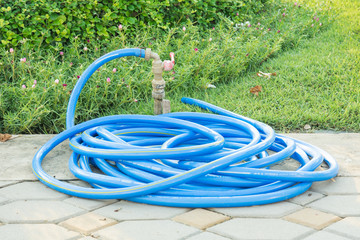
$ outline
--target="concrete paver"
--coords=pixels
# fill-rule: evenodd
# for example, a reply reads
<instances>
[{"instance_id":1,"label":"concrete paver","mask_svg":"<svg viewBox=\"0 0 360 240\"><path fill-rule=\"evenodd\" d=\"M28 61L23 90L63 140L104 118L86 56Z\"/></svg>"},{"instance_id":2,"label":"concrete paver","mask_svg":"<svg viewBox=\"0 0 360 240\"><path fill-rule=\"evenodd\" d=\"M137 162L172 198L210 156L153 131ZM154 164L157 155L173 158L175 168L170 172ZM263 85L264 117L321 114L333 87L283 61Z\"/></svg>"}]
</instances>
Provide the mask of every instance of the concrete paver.
<instances>
[{"instance_id":1,"label":"concrete paver","mask_svg":"<svg viewBox=\"0 0 360 240\"><path fill-rule=\"evenodd\" d=\"M84 212L84 210L65 203L61 201L37 200L33 200L29 201L20 201L12 202L8 204L0 206L0 221L7 223L43 223L61 221L66 218L74 216Z\"/></svg>"},{"instance_id":2,"label":"concrete paver","mask_svg":"<svg viewBox=\"0 0 360 240\"><path fill-rule=\"evenodd\" d=\"M107 239L118 240L128 239L145 240L167 240L171 239L173 240L182 239L195 233L199 231L198 229L168 220L143 220L139 221L125 221L94 233L94 236Z\"/></svg>"},{"instance_id":3,"label":"concrete paver","mask_svg":"<svg viewBox=\"0 0 360 240\"><path fill-rule=\"evenodd\" d=\"M216 233L220 235L228 237L232 239L252 239L256 240L265 239L275 239L273 240L288 239L286 240L299 238L308 235L314 231L310 228L296 224L280 219L271 219L249 218L237 218L225 222L215 226L208 229L208 231Z\"/></svg>"},{"instance_id":4,"label":"concrete paver","mask_svg":"<svg viewBox=\"0 0 360 240\"><path fill-rule=\"evenodd\" d=\"M255 217L253 218L260 217L269 218L282 217L298 210L301 209L301 206L292 203L286 202L279 202L281 203L276 203L258 206L245 207L231 208L215 208L211 210L233 217Z\"/></svg>"},{"instance_id":5,"label":"concrete paver","mask_svg":"<svg viewBox=\"0 0 360 240\"><path fill-rule=\"evenodd\" d=\"M344 236L355 239L359 239L360 233L360 217L348 217L344 219L329 226L330 227L325 228L326 231L328 231Z\"/></svg>"},{"instance_id":6,"label":"concrete paver","mask_svg":"<svg viewBox=\"0 0 360 240\"><path fill-rule=\"evenodd\" d=\"M51 240L70 240L77 239L80 235L80 234L66 229L54 224L8 224L6 225L0 226L0 235L2 240Z\"/></svg>"},{"instance_id":7,"label":"concrete paver","mask_svg":"<svg viewBox=\"0 0 360 240\"><path fill-rule=\"evenodd\" d=\"M18 182L16 181L0 181L0 188L3 187L16 183Z\"/></svg>"},{"instance_id":8,"label":"concrete paver","mask_svg":"<svg viewBox=\"0 0 360 240\"><path fill-rule=\"evenodd\" d=\"M117 223L115 220L90 212L88 213L74 217L60 223L59 225L64 227L68 229L76 231L86 235L89 235L90 233L109 226L113 225Z\"/></svg>"},{"instance_id":9,"label":"concrete paver","mask_svg":"<svg viewBox=\"0 0 360 240\"><path fill-rule=\"evenodd\" d=\"M340 167L339 175L334 181L315 182L310 190L301 195L280 203L254 207L232 208L194 209L163 207L141 204L120 200L92 200L73 197L51 190L37 181L31 170L31 161L38 148L53 136L49 135L24 135L0 144L0 210L0 239L80 239L84 240L145 239L189 239L193 240L250 239L322 239L326 240L357 239L360 234L360 181L360 133L317 134L285 134L321 147L334 156ZM69 171L67 166L68 158L71 152L67 143L63 143L44 160L43 167L52 175L77 185L88 186L88 184L75 179ZM219 223L206 214L193 214L195 213L212 213L230 217ZM334 223L337 216L346 218ZM113 225L103 224L110 218ZM176 222L181 217L188 221Z\"/></svg>"},{"instance_id":10,"label":"concrete paver","mask_svg":"<svg viewBox=\"0 0 360 240\"><path fill-rule=\"evenodd\" d=\"M8 199L1 197L0 198L0 204L4 203L8 201Z\"/></svg>"},{"instance_id":11,"label":"concrete paver","mask_svg":"<svg viewBox=\"0 0 360 240\"><path fill-rule=\"evenodd\" d=\"M330 180L318 182L313 183L311 189L314 191L328 195L345 195L356 194L360 192L360 177L337 177L334 181Z\"/></svg>"},{"instance_id":12,"label":"concrete paver","mask_svg":"<svg viewBox=\"0 0 360 240\"><path fill-rule=\"evenodd\" d=\"M65 198L64 202L68 203L77 207L87 210L92 210L108 205L117 201L118 200L100 200L86 199L74 197L71 197L66 199Z\"/></svg>"},{"instance_id":13,"label":"concrete paver","mask_svg":"<svg viewBox=\"0 0 360 240\"><path fill-rule=\"evenodd\" d=\"M336 215L341 217L352 216L359 216L360 214L360 195L331 195L325 197L310 204L308 206L312 208L320 210L325 212L332 213Z\"/></svg>"},{"instance_id":14,"label":"concrete paver","mask_svg":"<svg viewBox=\"0 0 360 240\"><path fill-rule=\"evenodd\" d=\"M67 198L67 196L59 192L52 189L37 181L38 182L24 182L16 184L6 187L0 189L0 195L6 196L8 198L14 200L37 200L35 199L51 200L62 199Z\"/></svg>"},{"instance_id":15,"label":"concrete paver","mask_svg":"<svg viewBox=\"0 0 360 240\"><path fill-rule=\"evenodd\" d=\"M21 136L0 144L0 148L2 168L0 170L0 180L37 180L31 169L31 163L34 156L38 149L55 135L21 135ZM75 178L68 169L68 160L71 154L68 141L65 141L50 152L43 162L43 168L51 175L63 180L70 180Z\"/></svg>"},{"instance_id":16,"label":"concrete paver","mask_svg":"<svg viewBox=\"0 0 360 240\"><path fill-rule=\"evenodd\" d=\"M199 234L197 234L186 239L189 240L230 240L230 238L227 238L213 233L207 232L203 232Z\"/></svg>"},{"instance_id":17,"label":"concrete paver","mask_svg":"<svg viewBox=\"0 0 360 240\"><path fill-rule=\"evenodd\" d=\"M168 219L180 214L187 212L190 209L182 208L175 208L158 206L148 205L136 203L125 201L121 201L116 203L115 203L99 209L94 211L94 212L104 216L106 216L119 221L124 220L135 220L156 219Z\"/></svg>"},{"instance_id":18,"label":"concrete paver","mask_svg":"<svg viewBox=\"0 0 360 240\"><path fill-rule=\"evenodd\" d=\"M322 212L314 209L309 208L305 208L301 210L284 217L285 220L300 224L319 230L323 229L323 228L328 226L333 223L338 221L342 219L341 218L332 214Z\"/></svg>"},{"instance_id":19,"label":"concrete paver","mask_svg":"<svg viewBox=\"0 0 360 240\"><path fill-rule=\"evenodd\" d=\"M325 196L325 195L322 194L317 192L310 191L306 191L306 192L300 195L293 198L289 199L289 203L290 202L300 205L304 206L308 204Z\"/></svg>"},{"instance_id":20,"label":"concrete paver","mask_svg":"<svg viewBox=\"0 0 360 240\"><path fill-rule=\"evenodd\" d=\"M350 240L350 238L349 238L335 234L329 232L323 231L319 231L303 239L304 240Z\"/></svg>"},{"instance_id":21,"label":"concrete paver","mask_svg":"<svg viewBox=\"0 0 360 240\"><path fill-rule=\"evenodd\" d=\"M193 210L177 216L172 219L173 220L178 222L201 229L205 229L212 226L220 223L230 219L230 217L204 209L195 209Z\"/></svg>"}]
</instances>

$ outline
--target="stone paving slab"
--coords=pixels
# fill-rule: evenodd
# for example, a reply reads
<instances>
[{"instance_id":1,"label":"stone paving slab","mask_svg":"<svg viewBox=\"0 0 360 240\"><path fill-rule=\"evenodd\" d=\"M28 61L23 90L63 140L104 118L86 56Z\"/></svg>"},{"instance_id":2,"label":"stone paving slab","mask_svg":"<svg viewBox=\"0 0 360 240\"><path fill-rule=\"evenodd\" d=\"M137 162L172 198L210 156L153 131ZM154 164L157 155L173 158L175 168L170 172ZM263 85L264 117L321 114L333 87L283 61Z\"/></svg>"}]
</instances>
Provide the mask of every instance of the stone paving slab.
<instances>
[{"instance_id":1,"label":"stone paving slab","mask_svg":"<svg viewBox=\"0 0 360 240\"><path fill-rule=\"evenodd\" d=\"M350 240L350 238L349 238L332 233L324 231L319 231L303 239L304 240Z\"/></svg>"},{"instance_id":2,"label":"stone paving slab","mask_svg":"<svg viewBox=\"0 0 360 240\"><path fill-rule=\"evenodd\" d=\"M191 235L199 231L198 229L168 220L142 220L140 221L125 221L94 233L94 236L107 239L120 240L126 239L147 240L179 240Z\"/></svg>"},{"instance_id":3,"label":"stone paving slab","mask_svg":"<svg viewBox=\"0 0 360 240\"><path fill-rule=\"evenodd\" d=\"M184 208L175 208L149 205L136 203L125 201L120 201L94 211L96 213L119 221L126 220L143 220L150 219L148 220L159 219L169 219L177 215L187 212L190 209Z\"/></svg>"},{"instance_id":4,"label":"stone paving slab","mask_svg":"<svg viewBox=\"0 0 360 240\"><path fill-rule=\"evenodd\" d=\"M250 217L254 218L259 217L269 218L282 217L298 210L301 209L301 206L292 203L286 202L278 202L280 203L275 203L271 204L256 206L247 207L229 208L214 208L211 210L233 217Z\"/></svg>"},{"instance_id":5,"label":"stone paving slab","mask_svg":"<svg viewBox=\"0 0 360 240\"><path fill-rule=\"evenodd\" d=\"M33 200L40 199L44 200L44 199L48 200L63 199L68 197L63 194L59 192L52 189L37 181L38 182L24 182L9 186L1 188L0 191L0 195L5 196L10 199L15 200Z\"/></svg>"},{"instance_id":6,"label":"stone paving slab","mask_svg":"<svg viewBox=\"0 0 360 240\"><path fill-rule=\"evenodd\" d=\"M304 193L288 200L291 202L302 206L304 206L310 203L319 199L323 198L326 195L317 192L311 191L309 190Z\"/></svg>"},{"instance_id":7,"label":"stone paving slab","mask_svg":"<svg viewBox=\"0 0 360 240\"><path fill-rule=\"evenodd\" d=\"M359 239L360 237L360 217L348 217L344 219L331 225L324 230L328 231L344 236L354 239Z\"/></svg>"},{"instance_id":8,"label":"stone paving slab","mask_svg":"<svg viewBox=\"0 0 360 240\"><path fill-rule=\"evenodd\" d=\"M212 226L228 220L230 219L230 217L204 209L194 209L194 210L184 213L173 218L171 219L175 221L181 223L201 229L205 229Z\"/></svg>"},{"instance_id":9,"label":"stone paving slab","mask_svg":"<svg viewBox=\"0 0 360 240\"><path fill-rule=\"evenodd\" d=\"M55 135L21 135L4 143L0 143L1 163L0 176L0 180L37 180L32 171L31 164L33 158L38 149ZM68 146L68 141L65 141L53 150L44 160L43 167L50 175L55 176L59 179L76 179L68 169L67 165L71 152Z\"/></svg>"},{"instance_id":10,"label":"stone paving slab","mask_svg":"<svg viewBox=\"0 0 360 240\"><path fill-rule=\"evenodd\" d=\"M207 232L203 232L199 234L197 234L188 238L185 239L189 240L230 240L230 238L227 238L213 233Z\"/></svg>"},{"instance_id":11,"label":"stone paving slab","mask_svg":"<svg viewBox=\"0 0 360 240\"><path fill-rule=\"evenodd\" d=\"M250 218L237 218L225 222L215 226L208 229L208 231L212 232L228 237L232 239L252 239L256 240L267 239L267 240L296 239L308 235L314 231L310 228L296 224L280 219L272 219Z\"/></svg>"},{"instance_id":12,"label":"stone paving slab","mask_svg":"<svg viewBox=\"0 0 360 240\"><path fill-rule=\"evenodd\" d=\"M332 213L338 216L344 217L349 216L360 216L360 195L331 195L325 197L310 204L308 206L312 208L320 210L325 212Z\"/></svg>"},{"instance_id":13,"label":"stone paving slab","mask_svg":"<svg viewBox=\"0 0 360 240\"><path fill-rule=\"evenodd\" d=\"M66 199L65 198L64 202L68 203L77 207L80 208L87 210L92 210L97 209L104 206L117 202L117 200L100 200L86 199L74 197L71 197Z\"/></svg>"},{"instance_id":14,"label":"stone paving slab","mask_svg":"<svg viewBox=\"0 0 360 240\"><path fill-rule=\"evenodd\" d=\"M360 177L337 177L334 181L330 180L318 182L313 183L312 187L311 188L312 190L323 194L330 195L342 195L358 194L360 191Z\"/></svg>"},{"instance_id":15,"label":"stone paving slab","mask_svg":"<svg viewBox=\"0 0 360 240\"><path fill-rule=\"evenodd\" d=\"M60 240L71 240L76 239L81 236L79 233L71 231L54 224L8 224L6 225L0 226L0 232L1 240Z\"/></svg>"},{"instance_id":16,"label":"stone paving slab","mask_svg":"<svg viewBox=\"0 0 360 240\"><path fill-rule=\"evenodd\" d=\"M341 218L332 214L327 213L319 211L314 209L309 208L305 208L301 210L284 217L285 220L300 224L319 230L323 229L325 227L329 226L329 225L338 221L342 219Z\"/></svg>"},{"instance_id":17,"label":"stone paving slab","mask_svg":"<svg viewBox=\"0 0 360 240\"><path fill-rule=\"evenodd\" d=\"M17 183L17 181L0 181L0 188L3 187Z\"/></svg>"},{"instance_id":18,"label":"stone paving slab","mask_svg":"<svg viewBox=\"0 0 360 240\"><path fill-rule=\"evenodd\" d=\"M90 212L88 213L74 217L60 223L59 225L64 227L70 230L73 230L81 233L82 234L88 235L93 232L106 227L113 225L117 223L115 220Z\"/></svg>"},{"instance_id":19,"label":"stone paving slab","mask_svg":"<svg viewBox=\"0 0 360 240\"><path fill-rule=\"evenodd\" d=\"M8 204L0 206L0 221L7 223L43 223L61 221L65 219L79 214L84 212L84 210L77 208L73 206L60 201L38 200L34 201L34 200L29 201L23 200L25 201L20 201L12 202Z\"/></svg>"},{"instance_id":20,"label":"stone paving slab","mask_svg":"<svg viewBox=\"0 0 360 240\"><path fill-rule=\"evenodd\" d=\"M9 239L13 235L20 239L75 239L90 240L99 239L103 240L126 239L178 239L205 240L238 239L327 239L359 239L360 233L360 181L360 134L342 133L336 134L286 134L316 145L331 153L338 161L340 168L340 176L331 181L315 183L310 190L301 195L284 202L255 207L229 208L197 209L162 207L116 200L92 200L73 197L52 190L39 183L33 175L31 168L32 157L42 144L52 137L51 135L25 135L0 144L0 163L2 167L0 171L0 240ZM67 163L70 152L66 142L56 149L45 161L44 168L49 170L52 175L78 185L87 186L84 182L75 180L67 167ZM227 217L223 222L217 222L211 227L203 227L202 223L206 223L211 217L205 214L192 217L191 213L201 211L210 212ZM296 217L296 221L287 217L292 216L310 207L315 212L325 214L325 226L313 221L314 215L301 214ZM190 216L191 223L173 221L179 216ZM115 225L102 225L101 219L111 219ZM102 217L95 219L95 224L81 225L94 219L93 215ZM326 221L332 219L345 218L336 222ZM306 227L304 221L309 223L311 227ZM61 227L66 222L66 228ZM45 234L57 234L55 236Z\"/></svg>"},{"instance_id":21,"label":"stone paving slab","mask_svg":"<svg viewBox=\"0 0 360 240\"><path fill-rule=\"evenodd\" d=\"M329 153L336 159L340 166L339 172L339 176L355 176L360 177L360 134L358 133L309 133L293 133L289 134L283 134L309 143L321 148Z\"/></svg>"}]
</instances>

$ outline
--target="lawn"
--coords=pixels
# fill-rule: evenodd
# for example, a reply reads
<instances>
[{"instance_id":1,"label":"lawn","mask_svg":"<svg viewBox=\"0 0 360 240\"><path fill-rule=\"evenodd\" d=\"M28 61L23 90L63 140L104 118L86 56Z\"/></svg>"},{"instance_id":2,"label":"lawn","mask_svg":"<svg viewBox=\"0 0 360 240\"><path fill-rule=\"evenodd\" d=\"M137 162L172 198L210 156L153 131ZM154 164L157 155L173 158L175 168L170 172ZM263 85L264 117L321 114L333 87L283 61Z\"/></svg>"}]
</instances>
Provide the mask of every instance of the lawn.
<instances>
[{"instance_id":1,"label":"lawn","mask_svg":"<svg viewBox=\"0 0 360 240\"><path fill-rule=\"evenodd\" d=\"M108 52L125 47L150 47L164 59L168 59L168 53L172 51L176 53L176 63L174 71L166 73L164 77L167 82L167 98L172 100L172 111L200 111L199 109L179 103L182 96L192 97L207 101L234 112L262 121L283 132L294 131L332 130L341 131L360 131L359 77L360 67L360 4L357 0L333 1L313 1L308 0L295 2L285 1L271 3L272 8L254 15L251 19L230 19L225 17L218 25L203 31L191 22L185 25L165 30L150 29L137 31L136 39L120 30L118 35L105 44L97 41L83 42L73 38L71 44L63 49L43 49L40 45L34 48L29 46L25 41L11 53L9 49L0 49L1 62L0 67L0 132L17 133L57 133L65 129L65 115L68 98L74 85L81 74L95 59ZM152 114L151 83L151 63L133 58L126 58L110 62L99 69L89 81L79 101L77 119L80 122L101 116L117 114ZM260 71L264 73L277 73L269 78L257 76ZM256 86L261 86L261 92L254 94L249 91ZM208 88L210 83L217 88Z\"/></svg>"}]
</instances>

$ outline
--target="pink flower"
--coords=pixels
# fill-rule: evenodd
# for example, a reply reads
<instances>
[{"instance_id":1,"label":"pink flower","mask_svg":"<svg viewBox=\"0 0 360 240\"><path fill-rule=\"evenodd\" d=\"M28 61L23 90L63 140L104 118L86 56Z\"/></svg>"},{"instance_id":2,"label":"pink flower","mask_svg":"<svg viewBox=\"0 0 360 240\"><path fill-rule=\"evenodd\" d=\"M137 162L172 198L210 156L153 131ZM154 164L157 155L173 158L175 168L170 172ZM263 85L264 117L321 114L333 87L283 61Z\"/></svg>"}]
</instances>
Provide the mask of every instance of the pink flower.
<instances>
[{"instance_id":1,"label":"pink flower","mask_svg":"<svg viewBox=\"0 0 360 240\"><path fill-rule=\"evenodd\" d=\"M138 102L138 100L136 99L134 99L134 102Z\"/></svg>"},{"instance_id":2,"label":"pink flower","mask_svg":"<svg viewBox=\"0 0 360 240\"><path fill-rule=\"evenodd\" d=\"M58 84L59 82L59 80L57 78L54 82L56 83L54 84Z\"/></svg>"},{"instance_id":3,"label":"pink flower","mask_svg":"<svg viewBox=\"0 0 360 240\"><path fill-rule=\"evenodd\" d=\"M36 85L34 84L33 83L32 88L35 88Z\"/></svg>"},{"instance_id":4,"label":"pink flower","mask_svg":"<svg viewBox=\"0 0 360 240\"><path fill-rule=\"evenodd\" d=\"M246 54L246 57L250 55L248 54L250 53Z\"/></svg>"},{"instance_id":5,"label":"pink flower","mask_svg":"<svg viewBox=\"0 0 360 240\"><path fill-rule=\"evenodd\" d=\"M116 68L113 68L112 72L114 73L118 70Z\"/></svg>"},{"instance_id":6,"label":"pink flower","mask_svg":"<svg viewBox=\"0 0 360 240\"><path fill-rule=\"evenodd\" d=\"M87 40L88 44L90 41L88 38Z\"/></svg>"},{"instance_id":7,"label":"pink flower","mask_svg":"<svg viewBox=\"0 0 360 240\"><path fill-rule=\"evenodd\" d=\"M80 77L78 74L77 78L79 79Z\"/></svg>"},{"instance_id":8,"label":"pink flower","mask_svg":"<svg viewBox=\"0 0 360 240\"><path fill-rule=\"evenodd\" d=\"M70 67L74 65L73 64L71 61L70 66Z\"/></svg>"},{"instance_id":9,"label":"pink flower","mask_svg":"<svg viewBox=\"0 0 360 240\"><path fill-rule=\"evenodd\" d=\"M284 8L284 11L286 11L286 8Z\"/></svg>"},{"instance_id":10,"label":"pink flower","mask_svg":"<svg viewBox=\"0 0 360 240\"><path fill-rule=\"evenodd\" d=\"M284 18L286 14L284 13L282 15Z\"/></svg>"},{"instance_id":11,"label":"pink flower","mask_svg":"<svg viewBox=\"0 0 360 240\"><path fill-rule=\"evenodd\" d=\"M106 80L109 84L111 82L110 78L107 78Z\"/></svg>"},{"instance_id":12,"label":"pink flower","mask_svg":"<svg viewBox=\"0 0 360 240\"><path fill-rule=\"evenodd\" d=\"M278 30L277 33L280 33L280 30Z\"/></svg>"},{"instance_id":13,"label":"pink flower","mask_svg":"<svg viewBox=\"0 0 360 240\"><path fill-rule=\"evenodd\" d=\"M63 84L61 85L65 88L67 85L68 84Z\"/></svg>"},{"instance_id":14,"label":"pink flower","mask_svg":"<svg viewBox=\"0 0 360 240\"><path fill-rule=\"evenodd\" d=\"M212 30L215 30L215 27L213 27Z\"/></svg>"},{"instance_id":15,"label":"pink flower","mask_svg":"<svg viewBox=\"0 0 360 240\"><path fill-rule=\"evenodd\" d=\"M12 49L11 47L9 50L10 53L13 53L14 51L13 47Z\"/></svg>"},{"instance_id":16,"label":"pink flower","mask_svg":"<svg viewBox=\"0 0 360 240\"><path fill-rule=\"evenodd\" d=\"M262 23L258 22L258 26L262 25L260 24Z\"/></svg>"},{"instance_id":17,"label":"pink flower","mask_svg":"<svg viewBox=\"0 0 360 240\"><path fill-rule=\"evenodd\" d=\"M197 52L198 52L198 48L195 48L194 51Z\"/></svg>"},{"instance_id":18,"label":"pink flower","mask_svg":"<svg viewBox=\"0 0 360 240\"><path fill-rule=\"evenodd\" d=\"M312 24L311 27L314 27L314 24Z\"/></svg>"},{"instance_id":19,"label":"pink flower","mask_svg":"<svg viewBox=\"0 0 360 240\"><path fill-rule=\"evenodd\" d=\"M181 29L184 31L186 31L186 27L185 26Z\"/></svg>"},{"instance_id":20,"label":"pink flower","mask_svg":"<svg viewBox=\"0 0 360 240\"><path fill-rule=\"evenodd\" d=\"M77 39L78 37L79 36L75 36L74 39Z\"/></svg>"},{"instance_id":21,"label":"pink flower","mask_svg":"<svg viewBox=\"0 0 360 240\"><path fill-rule=\"evenodd\" d=\"M21 58L20 61L21 62L25 63L26 62L26 58Z\"/></svg>"},{"instance_id":22,"label":"pink flower","mask_svg":"<svg viewBox=\"0 0 360 240\"><path fill-rule=\"evenodd\" d=\"M97 51L98 49L96 46L95 50Z\"/></svg>"},{"instance_id":23,"label":"pink flower","mask_svg":"<svg viewBox=\"0 0 360 240\"><path fill-rule=\"evenodd\" d=\"M296 3L295 1L294 6L297 6L297 2Z\"/></svg>"},{"instance_id":24,"label":"pink flower","mask_svg":"<svg viewBox=\"0 0 360 240\"><path fill-rule=\"evenodd\" d=\"M209 41L212 41L212 38L209 38Z\"/></svg>"},{"instance_id":25,"label":"pink flower","mask_svg":"<svg viewBox=\"0 0 360 240\"><path fill-rule=\"evenodd\" d=\"M175 74L175 71L172 71L172 74Z\"/></svg>"},{"instance_id":26,"label":"pink flower","mask_svg":"<svg viewBox=\"0 0 360 240\"><path fill-rule=\"evenodd\" d=\"M120 24L118 27L119 30L122 30L123 26Z\"/></svg>"},{"instance_id":27,"label":"pink flower","mask_svg":"<svg viewBox=\"0 0 360 240\"><path fill-rule=\"evenodd\" d=\"M322 23L318 24L321 26L322 26Z\"/></svg>"},{"instance_id":28,"label":"pink flower","mask_svg":"<svg viewBox=\"0 0 360 240\"><path fill-rule=\"evenodd\" d=\"M83 50L86 51L89 49L86 47L84 47Z\"/></svg>"},{"instance_id":29,"label":"pink flower","mask_svg":"<svg viewBox=\"0 0 360 240\"><path fill-rule=\"evenodd\" d=\"M236 16L239 16L239 13L236 13Z\"/></svg>"},{"instance_id":30,"label":"pink flower","mask_svg":"<svg viewBox=\"0 0 360 240\"><path fill-rule=\"evenodd\" d=\"M34 85L38 84L37 83L37 80L34 80Z\"/></svg>"},{"instance_id":31,"label":"pink flower","mask_svg":"<svg viewBox=\"0 0 360 240\"><path fill-rule=\"evenodd\" d=\"M60 54L62 57L64 54L64 52L61 51Z\"/></svg>"},{"instance_id":32,"label":"pink flower","mask_svg":"<svg viewBox=\"0 0 360 240\"><path fill-rule=\"evenodd\" d=\"M271 28L268 28L268 31L271 31Z\"/></svg>"},{"instance_id":33,"label":"pink flower","mask_svg":"<svg viewBox=\"0 0 360 240\"><path fill-rule=\"evenodd\" d=\"M22 85L22 88L25 89L26 89L26 85Z\"/></svg>"}]
</instances>

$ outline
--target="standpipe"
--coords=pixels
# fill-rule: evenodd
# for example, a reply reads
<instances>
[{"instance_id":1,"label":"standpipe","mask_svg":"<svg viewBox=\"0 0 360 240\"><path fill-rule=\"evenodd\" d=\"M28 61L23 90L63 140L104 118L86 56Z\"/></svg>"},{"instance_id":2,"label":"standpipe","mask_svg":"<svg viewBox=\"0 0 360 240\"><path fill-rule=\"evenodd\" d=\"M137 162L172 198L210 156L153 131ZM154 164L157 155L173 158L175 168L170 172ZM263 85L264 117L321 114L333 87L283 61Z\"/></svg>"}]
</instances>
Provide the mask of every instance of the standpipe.
<instances>
[{"instance_id":1,"label":"standpipe","mask_svg":"<svg viewBox=\"0 0 360 240\"><path fill-rule=\"evenodd\" d=\"M170 53L171 60L166 60L162 62L158 54L150 51L152 50L148 47L145 51L145 60L153 59L152 70L154 75L154 79L152 81L152 88L153 86L152 96L154 99L154 114L157 115L165 113L169 113L171 111L170 104L169 100L165 99L165 82L162 76L163 71L171 71L175 63L174 57L174 53Z\"/></svg>"}]
</instances>

